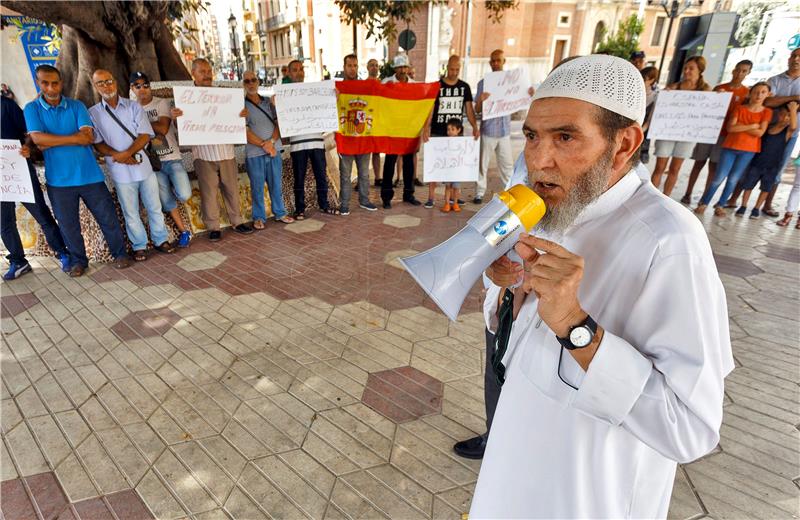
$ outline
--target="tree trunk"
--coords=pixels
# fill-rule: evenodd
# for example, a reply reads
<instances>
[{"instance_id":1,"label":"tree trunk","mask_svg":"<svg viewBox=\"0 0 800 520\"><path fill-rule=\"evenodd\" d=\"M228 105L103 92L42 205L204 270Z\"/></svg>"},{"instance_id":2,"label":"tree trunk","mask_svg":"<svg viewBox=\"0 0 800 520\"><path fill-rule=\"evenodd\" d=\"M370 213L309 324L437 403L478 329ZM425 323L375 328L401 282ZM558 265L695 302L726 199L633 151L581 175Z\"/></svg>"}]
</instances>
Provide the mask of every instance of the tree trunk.
<instances>
[{"instance_id":1,"label":"tree trunk","mask_svg":"<svg viewBox=\"0 0 800 520\"><path fill-rule=\"evenodd\" d=\"M101 68L110 71L118 83L120 94L127 98L129 75L135 71L144 71L152 81L167 80L183 80L191 78L172 42L172 35L167 23L167 11L169 2L137 0L129 1L76 2L21 0L4 1L5 6L24 15L33 17L45 22L59 25L62 33L62 42L57 65L62 75L65 96L78 99L88 105L94 104L97 99L91 80L92 72Z\"/></svg>"}]
</instances>

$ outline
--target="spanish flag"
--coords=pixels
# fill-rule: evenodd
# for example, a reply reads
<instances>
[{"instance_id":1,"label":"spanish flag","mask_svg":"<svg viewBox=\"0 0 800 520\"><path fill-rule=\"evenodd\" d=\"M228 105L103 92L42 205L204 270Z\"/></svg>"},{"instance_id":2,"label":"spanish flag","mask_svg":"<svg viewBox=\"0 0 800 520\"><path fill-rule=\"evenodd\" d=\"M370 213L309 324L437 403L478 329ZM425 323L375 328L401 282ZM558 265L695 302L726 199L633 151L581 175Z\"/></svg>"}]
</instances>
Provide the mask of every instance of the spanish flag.
<instances>
[{"instance_id":1,"label":"spanish flag","mask_svg":"<svg viewBox=\"0 0 800 520\"><path fill-rule=\"evenodd\" d=\"M344 155L352 155L377 152L392 154L402 154L413 153L419 147L419 137L424 124L433 107L434 102L439 90L439 83L393 83L383 84L374 80L336 81L339 130L335 135L338 152Z\"/></svg>"}]
</instances>

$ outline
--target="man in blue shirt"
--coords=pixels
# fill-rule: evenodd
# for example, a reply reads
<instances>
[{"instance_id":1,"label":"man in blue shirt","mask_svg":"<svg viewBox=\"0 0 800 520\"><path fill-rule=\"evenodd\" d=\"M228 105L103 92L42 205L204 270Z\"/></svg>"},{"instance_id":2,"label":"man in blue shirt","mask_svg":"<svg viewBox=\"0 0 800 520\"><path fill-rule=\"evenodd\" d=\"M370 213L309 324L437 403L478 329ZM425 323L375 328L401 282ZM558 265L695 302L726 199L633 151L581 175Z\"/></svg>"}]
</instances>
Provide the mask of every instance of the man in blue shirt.
<instances>
[{"instance_id":1,"label":"man in blue shirt","mask_svg":"<svg viewBox=\"0 0 800 520\"><path fill-rule=\"evenodd\" d=\"M24 110L25 120L32 140L43 151L48 194L57 220L70 254L71 267L69 273L72 278L82 276L88 267L84 241L81 232L78 203L82 200L99 224L114 259L114 268L121 269L131 266L127 255L125 243L112 199L104 181L104 176L96 162L90 145L94 139L92 123L84 105L79 101L61 96L62 86L60 72L52 66L40 65L35 71L41 95L26 105Z\"/></svg>"},{"instance_id":2,"label":"man in blue shirt","mask_svg":"<svg viewBox=\"0 0 800 520\"><path fill-rule=\"evenodd\" d=\"M25 202L21 204L27 209L42 228L49 246L56 252L61 262L62 270L68 271L70 266L70 258L60 230L48 207L45 202L38 177L30 161L27 161L34 195L34 203ZM32 271L30 264L26 261L23 245L16 224L16 203L12 201L3 201L0 205L0 236L9 253L7 257L10 262L9 270L3 275L3 280L12 280ZM27 132L24 116L21 108L9 97L0 97L2 120L0 135L1 139L13 139L24 143ZM22 146L22 155L27 158L30 156L30 148L26 145Z\"/></svg>"},{"instance_id":3,"label":"man in blue shirt","mask_svg":"<svg viewBox=\"0 0 800 520\"><path fill-rule=\"evenodd\" d=\"M132 244L135 261L145 261L148 239L140 212L140 198L147 212L151 238L156 250L163 253L174 253L174 248L169 242L160 200L158 180L144 151L154 133L145 112L138 102L122 98L118 94L116 83L110 72L99 68L92 76L94 87L101 96L101 101L89 109L89 114L95 128L95 146L98 152L103 155L115 186L118 200L123 211L128 237Z\"/></svg>"}]
</instances>

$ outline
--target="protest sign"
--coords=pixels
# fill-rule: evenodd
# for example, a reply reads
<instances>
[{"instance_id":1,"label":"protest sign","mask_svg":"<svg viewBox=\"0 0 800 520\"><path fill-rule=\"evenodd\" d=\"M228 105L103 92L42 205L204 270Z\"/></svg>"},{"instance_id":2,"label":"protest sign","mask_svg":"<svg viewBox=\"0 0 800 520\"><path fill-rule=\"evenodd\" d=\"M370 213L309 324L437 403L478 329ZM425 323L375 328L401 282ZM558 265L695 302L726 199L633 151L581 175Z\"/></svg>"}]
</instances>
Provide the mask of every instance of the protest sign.
<instances>
[{"instance_id":1,"label":"protest sign","mask_svg":"<svg viewBox=\"0 0 800 520\"><path fill-rule=\"evenodd\" d=\"M731 93L727 92L721 93L716 92L682 91L659 91L648 133L648 139L655 139L712 144L716 143L719 137L731 99Z\"/></svg>"},{"instance_id":2,"label":"protest sign","mask_svg":"<svg viewBox=\"0 0 800 520\"><path fill-rule=\"evenodd\" d=\"M483 91L491 94L482 104L482 119L486 120L512 114L520 110L527 110L532 102L528 92L531 85L528 78L527 70L523 68L511 69L513 70L491 72L484 77Z\"/></svg>"},{"instance_id":3,"label":"protest sign","mask_svg":"<svg viewBox=\"0 0 800 520\"><path fill-rule=\"evenodd\" d=\"M478 180L479 169L480 141L470 137L434 137L424 144L423 177L423 182L474 182Z\"/></svg>"},{"instance_id":4,"label":"protest sign","mask_svg":"<svg viewBox=\"0 0 800 520\"><path fill-rule=\"evenodd\" d=\"M276 108L282 137L288 137L305 134L334 131L339 130L339 123L336 92L333 79L319 82L305 83L292 83L282 84L274 86Z\"/></svg>"},{"instance_id":5,"label":"protest sign","mask_svg":"<svg viewBox=\"0 0 800 520\"><path fill-rule=\"evenodd\" d=\"M178 130L178 140L180 145L240 144L246 143L246 120L239 115L244 107L244 94L242 90L231 88L174 86L173 89L175 106L183 111L183 115L176 120L176 126Z\"/></svg>"},{"instance_id":6,"label":"protest sign","mask_svg":"<svg viewBox=\"0 0 800 520\"><path fill-rule=\"evenodd\" d=\"M21 146L19 140L3 139L0 142L0 200L5 201L26 202L35 203L29 168L26 160L20 153Z\"/></svg>"}]
</instances>

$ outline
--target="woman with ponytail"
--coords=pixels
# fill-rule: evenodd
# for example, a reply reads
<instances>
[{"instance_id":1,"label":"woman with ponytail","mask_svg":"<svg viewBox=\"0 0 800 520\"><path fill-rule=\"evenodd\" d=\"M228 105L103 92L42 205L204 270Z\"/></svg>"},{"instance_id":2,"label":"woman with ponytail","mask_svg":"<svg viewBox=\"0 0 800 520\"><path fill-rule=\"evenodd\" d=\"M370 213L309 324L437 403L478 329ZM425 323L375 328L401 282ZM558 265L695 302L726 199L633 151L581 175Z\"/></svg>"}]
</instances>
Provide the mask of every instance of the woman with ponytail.
<instances>
[{"instance_id":1,"label":"woman with ponytail","mask_svg":"<svg viewBox=\"0 0 800 520\"><path fill-rule=\"evenodd\" d=\"M685 159L690 157L695 146L695 142L664 140L656 140L655 145L656 164L651 179L656 188L660 187L661 179L669 160L669 167L663 191L665 195L669 196L676 182L681 167ZM706 67L706 60L701 56L693 56L686 60L683 69L683 75L682 80L668 86L665 90L678 90L711 91L711 86L702 78Z\"/></svg>"}]
</instances>

